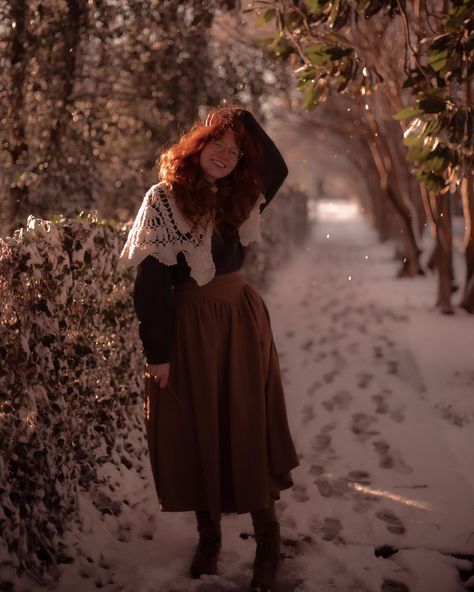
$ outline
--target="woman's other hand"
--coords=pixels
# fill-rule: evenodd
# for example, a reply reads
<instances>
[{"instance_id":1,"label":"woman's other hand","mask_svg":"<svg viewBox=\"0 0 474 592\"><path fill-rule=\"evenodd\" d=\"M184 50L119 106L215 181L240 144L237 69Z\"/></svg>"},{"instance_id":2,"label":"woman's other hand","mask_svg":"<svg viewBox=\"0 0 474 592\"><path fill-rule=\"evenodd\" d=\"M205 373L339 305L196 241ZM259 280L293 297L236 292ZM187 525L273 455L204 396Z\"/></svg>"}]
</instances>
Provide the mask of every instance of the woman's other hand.
<instances>
[{"instance_id":1,"label":"woman's other hand","mask_svg":"<svg viewBox=\"0 0 474 592\"><path fill-rule=\"evenodd\" d=\"M145 376L153 379L159 384L159 388L163 388L167 386L169 377L170 363L162 363L160 364L147 364Z\"/></svg>"}]
</instances>

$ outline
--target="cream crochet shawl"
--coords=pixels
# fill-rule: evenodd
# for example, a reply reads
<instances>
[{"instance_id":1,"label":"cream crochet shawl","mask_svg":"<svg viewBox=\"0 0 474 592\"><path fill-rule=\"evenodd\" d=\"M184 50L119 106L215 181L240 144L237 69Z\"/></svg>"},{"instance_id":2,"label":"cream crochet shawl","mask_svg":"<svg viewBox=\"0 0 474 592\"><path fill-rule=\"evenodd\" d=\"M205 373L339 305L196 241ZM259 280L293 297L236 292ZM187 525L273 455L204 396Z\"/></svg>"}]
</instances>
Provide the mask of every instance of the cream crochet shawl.
<instances>
[{"instance_id":1,"label":"cream crochet shawl","mask_svg":"<svg viewBox=\"0 0 474 592\"><path fill-rule=\"evenodd\" d=\"M204 285L214 277L216 271L211 252L212 236L212 224L209 218L193 226L181 213L170 190L169 191L163 181L150 188L146 194L130 231L125 245L120 255L119 266L128 267L137 265L150 254L168 266L176 264L178 253L183 253L190 268L190 275L200 285ZM260 239L260 206L266 199L261 193L249 216L238 229L240 243L245 246Z\"/></svg>"}]
</instances>

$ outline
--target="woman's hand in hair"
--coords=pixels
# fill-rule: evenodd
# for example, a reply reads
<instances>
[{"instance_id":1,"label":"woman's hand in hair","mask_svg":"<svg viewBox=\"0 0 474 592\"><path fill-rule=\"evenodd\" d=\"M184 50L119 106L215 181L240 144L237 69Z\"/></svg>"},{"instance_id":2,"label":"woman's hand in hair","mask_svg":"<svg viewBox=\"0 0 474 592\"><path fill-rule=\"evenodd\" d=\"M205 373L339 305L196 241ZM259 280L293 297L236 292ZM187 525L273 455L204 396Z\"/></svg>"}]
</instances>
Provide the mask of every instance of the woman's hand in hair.
<instances>
[{"instance_id":1,"label":"woman's hand in hair","mask_svg":"<svg viewBox=\"0 0 474 592\"><path fill-rule=\"evenodd\" d=\"M159 364L147 364L145 376L151 378L157 382L160 388L165 388L168 384L170 365L169 363L163 363Z\"/></svg>"}]
</instances>

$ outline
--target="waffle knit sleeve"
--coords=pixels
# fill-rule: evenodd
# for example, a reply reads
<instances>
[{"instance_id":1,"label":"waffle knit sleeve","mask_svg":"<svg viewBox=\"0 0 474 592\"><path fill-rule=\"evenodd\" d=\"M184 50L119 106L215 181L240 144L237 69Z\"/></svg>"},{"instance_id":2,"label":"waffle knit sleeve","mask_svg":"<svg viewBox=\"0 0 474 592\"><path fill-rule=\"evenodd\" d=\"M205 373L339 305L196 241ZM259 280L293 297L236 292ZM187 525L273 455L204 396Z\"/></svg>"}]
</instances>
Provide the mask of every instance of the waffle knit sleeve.
<instances>
[{"instance_id":1,"label":"waffle knit sleeve","mask_svg":"<svg viewBox=\"0 0 474 592\"><path fill-rule=\"evenodd\" d=\"M148 256L138 265L133 296L135 309L139 322L139 335L142 342L147 363L154 364L169 362L172 343L173 313L173 292L170 267L162 263L152 256Z\"/></svg>"},{"instance_id":2,"label":"waffle knit sleeve","mask_svg":"<svg viewBox=\"0 0 474 592\"><path fill-rule=\"evenodd\" d=\"M263 166L262 175L263 187L262 191L265 197L265 201L260 207L261 212L265 209L274 197L288 175L288 169L283 157L275 144L250 112L245 110L243 117L244 123L251 133L253 133L262 146L263 150Z\"/></svg>"}]
</instances>

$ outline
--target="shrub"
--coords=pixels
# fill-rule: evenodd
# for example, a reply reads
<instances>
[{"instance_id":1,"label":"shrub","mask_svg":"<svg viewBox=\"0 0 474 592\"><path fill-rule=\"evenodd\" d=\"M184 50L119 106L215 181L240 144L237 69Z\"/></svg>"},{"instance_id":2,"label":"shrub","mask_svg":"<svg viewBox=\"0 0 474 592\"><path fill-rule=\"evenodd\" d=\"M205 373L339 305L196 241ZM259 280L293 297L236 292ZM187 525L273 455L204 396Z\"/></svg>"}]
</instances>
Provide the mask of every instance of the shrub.
<instances>
[{"instance_id":1,"label":"shrub","mask_svg":"<svg viewBox=\"0 0 474 592\"><path fill-rule=\"evenodd\" d=\"M26 229L20 229L12 238L0 240L0 297L2 304L0 331L0 528L8 553L2 560L21 573L25 570L38 581L45 582L57 576L57 563L68 560L61 539L69 519L75 511L78 486L88 490L96 484L96 467L103 462L129 463L131 454L143 455L143 450L132 451L126 437L135 428L141 429L141 378L135 370L143 364L134 313L130 298L132 272L116 272L119 250L125 239L125 230L107 222L99 222L92 213L73 220L60 219L44 221L29 217Z\"/></svg>"}]
</instances>

